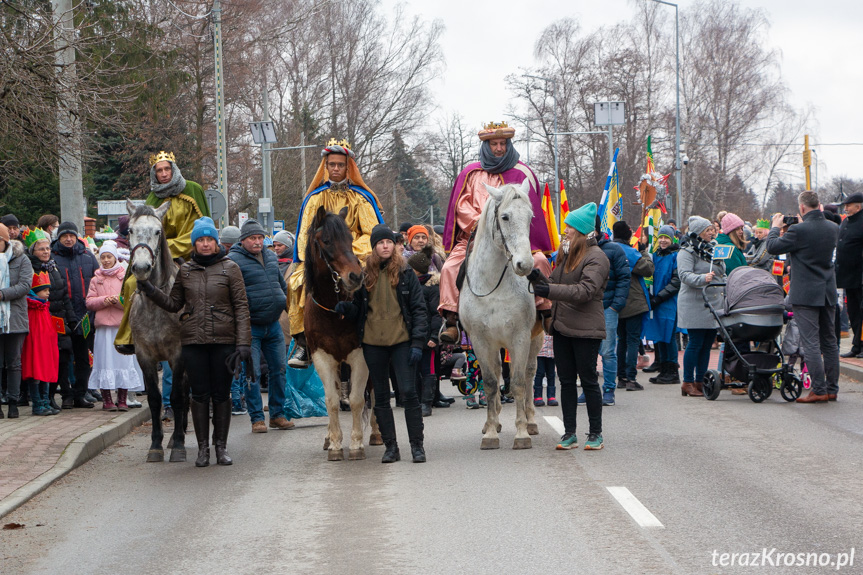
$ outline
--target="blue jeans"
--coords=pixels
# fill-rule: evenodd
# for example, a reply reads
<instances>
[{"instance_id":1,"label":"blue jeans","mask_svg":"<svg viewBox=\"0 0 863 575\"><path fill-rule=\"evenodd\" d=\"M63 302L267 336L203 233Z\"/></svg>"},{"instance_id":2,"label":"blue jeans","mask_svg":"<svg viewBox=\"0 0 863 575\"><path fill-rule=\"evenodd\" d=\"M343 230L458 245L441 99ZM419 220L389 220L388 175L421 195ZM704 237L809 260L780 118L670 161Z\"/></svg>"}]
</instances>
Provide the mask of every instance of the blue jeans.
<instances>
[{"instance_id":1,"label":"blue jeans","mask_svg":"<svg viewBox=\"0 0 863 575\"><path fill-rule=\"evenodd\" d=\"M263 405L260 386L261 360L262 353L269 368L268 406L271 420L283 416L285 412L286 392L286 361L284 336L278 320L266 325L252 324L252 356L255 372L255 381L250 384L246 391L247 406L252 423L264 420Z\"/></svg>"},{"instance_id":2,"label":"blue jeans","mask_svg":"<svg viewBox=\"0 0 863 575\"><path fill-rule=\"evenodd\" d=\"M716 337L717 329L714 328L710 329L688 329L689 338L687 346L684 353L683 364L683 381L693 383L702 381L709 365L710 353L712 344Z\"/></svg>"},{"instance_id":3,"label":"blue jeans","mask_svg":"<svg viewBox=\"0 0 863 575\"><path fill-rule=\"evenodd\" d=\"M166 360L161 362L162 368L162 397L163 407L170 407L171 403L170 399L172 388L172 382L173 374L170 365Z\"/></svg>"},{"instance_id":4,"label":"blue jeans","mask_svg":"<svg viewBox=\"0 0 863 575\"><path fill-rule=\"evenodd\" d=\"M639 347L643 323L643 319L644 313L627 318L623 318L618 321L618 344L617 348L618 364L617 374L619 379L623 377L633 381L637 379L637 364Z\"/></svg>"},{"instance_id":5,"label":"blue jeans","mask_svg":"<svg viewBox=\"0 0 863 575\"><path fill-rule=\"evenodd\" d=\"M599 352L602 357L603 381L603 392L613 392L616 387L617 357L616 351L617 339L618 312L610 307L604 310L606 333L606 338L602 341Z\"/></svg>"},{"instance_id":6,"label":"blue jeans","mask_svg":"<svg viewBox=\"0 0 863 575\"><path fill-rule=\"evenodd\" d=\"M537 356L537 369L534 382L534 398L538 399L542 399L543 395L543 388L542 383L544 377L547 381L547 387L546 394L548 399L556 398L555 371L555 365L554 358Z\"/></svg>"}]
</instances>

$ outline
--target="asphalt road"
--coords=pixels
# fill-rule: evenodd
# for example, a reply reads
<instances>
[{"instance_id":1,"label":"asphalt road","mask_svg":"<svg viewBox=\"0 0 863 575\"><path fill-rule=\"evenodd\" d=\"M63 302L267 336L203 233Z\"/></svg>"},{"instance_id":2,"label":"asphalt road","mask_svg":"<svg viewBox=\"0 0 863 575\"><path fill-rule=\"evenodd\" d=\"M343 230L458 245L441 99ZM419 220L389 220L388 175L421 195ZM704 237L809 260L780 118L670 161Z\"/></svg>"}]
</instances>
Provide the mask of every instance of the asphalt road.
<instances>
[{"instance_id":1,"label":"asphalt road","mask_svg":"<svg viewBox=\"0 0 863 575\"><path fill-rule=\"evenodd\" d=\"M788 405L776 394L761 405L723 391L718 401L681 397L677 387L649 385L644 392L618 391L618 405L604 410L604 451L555 451L559 408L538 408L539 433L531 450L513 452L514 406L504 406L500 451L479 450L485 410L467 411L462 400L426 419L427 464L411 464L401 409L395 411L405 459L389 466L379 463L383 447L367 447L366 461L327 462L323 448L324 419L301 421L295 430L252 436L247 416L235 416L228 447L235 465L195 469L192 449L187 464L145 464L149 427L135 432L3 520L24 525L23 529L0 531L0 573L334 573L345 574L394 573L493 574L570 573L623 574L788 573L835 573L838 554L855 552L854 561L839 572L863 574L863 469L863 385L843 381L839 402L826 405ZM783 553L812 553L831 565L812 567L785 566ZM627 490L645 509L633 517L611 493ZM722 566L722 554L763 553L768 557L737 556L736 563L758 561L758 566ZM579 435L586 433L586 413L579 409ZM342 414L343 430L349 430L349 414ZM653 518L662 526L644 527Z\"/></svg>"}]
</instances>

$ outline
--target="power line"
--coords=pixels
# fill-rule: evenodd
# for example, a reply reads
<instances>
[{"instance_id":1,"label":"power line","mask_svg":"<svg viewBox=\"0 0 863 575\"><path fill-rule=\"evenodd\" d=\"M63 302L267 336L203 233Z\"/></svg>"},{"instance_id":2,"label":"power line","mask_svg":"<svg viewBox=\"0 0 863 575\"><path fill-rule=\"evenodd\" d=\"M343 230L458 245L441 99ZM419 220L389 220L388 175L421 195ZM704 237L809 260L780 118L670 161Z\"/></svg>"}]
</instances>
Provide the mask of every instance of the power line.
<instances>
[{"instance_id":1,"label":"power line","mask_svg":"<svg viewBox=\"0 0 863 575\"><path fill-rule=\"evenodd\" d=\"M203 15L198 16L187 13L178 6L171 0L166 0L168 4L172 6L179 12L185 16L192 19L197 20L201 20L207 18L209 18L212 13L212 10Z\"/></svg>"}]
</instances>

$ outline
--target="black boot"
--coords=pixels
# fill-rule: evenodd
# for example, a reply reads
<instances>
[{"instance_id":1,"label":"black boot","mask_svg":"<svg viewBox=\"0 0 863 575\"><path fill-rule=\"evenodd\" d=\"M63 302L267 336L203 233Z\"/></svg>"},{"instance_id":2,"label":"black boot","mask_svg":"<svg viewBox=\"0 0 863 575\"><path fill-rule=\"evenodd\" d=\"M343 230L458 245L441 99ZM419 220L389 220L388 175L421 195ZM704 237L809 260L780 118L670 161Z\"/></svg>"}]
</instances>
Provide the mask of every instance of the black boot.
<instances>
[{"instance_id":1,"label":"black boot","mask_svg":"<svg viewBox=\"0 0 863 575\"><path fill-rule=\"evenodd\" d=\"M54 382L49 384L49 389L48 396L49 404L52 410L59 412L61 408L55 401L55 396L57 392L58 388L58 382Z\"/></svg>"},{"instance_id":2,"label":"black boot","mask_svg":"<svg viewBox=\"0 0 863 575\"><path fill-rule=\"evenodd\" d=\"M396 440L385 441L386 449L381 461L383 463L392 463L400 461L400 454L398 446Z\"/></svg>"},{"instance_id":3,"label":"black boot","mask_svg":"<svg viewBox=\"0 0 863 575\"><path fill-rule=\"evenodd\" d=\"M412 459L414 463L421 463L426 462L426 457L422 441L412 440L410 441L411 449Z\"/></svg>"},{"instance_id":4,"label":"black boot","mask_svg":"<svg viewBox=\"0 0 863 575\"><path fill-rule=\"evenodd\" d=\"M659 384L675 384L679 385L681 383L679 377L678 364L674 362L666 362L664 365L665 369L656 382Z\"/></svg>"},{"instance_id":5,"label":"black boot","mask_svg":"<svg viewBox=\"0 0 863 575\"><path fill-rule=\"evenodd\" d=\"M374 411L382 438L386 447L386 450L382 458L382 463L392 463L400 460L400 456L395 434L395 427L393 413L391 408L383 408L375 406Z\"/></svg>"},{"instance_id":6,"label":"black boot","mask_svg":"<svg viewBox=\"0 0 863 575\"><path fill-rule=\"evenodd\" d=\"M195 462L196 467L204 467L209 466L210 451L209 448L209 402L205 403L199 402L194 399L190 399L190 405L193 425L199 449L197 458Z\"/></svg>"},{"instance_id":7,"label":"black boot","mask_svg":"<svg viewBox=\"0 0 863 575\"><path fill-rule=\"evenodd\" d=\"M440 383L436 376L432 376L434 380L435 399L433 403L434 407L443 408L447 408L451 405L452 401L449 400L453 399L442 395L440 391Z\"/></svg>"},{"instance_id":8,"label":"black boot","mask_svg":"<svg viewBox=\"0 0 863 575\"><path fill-rule=\"evenodd\" d=\"M232 465L232 460L228 455L226 449L227 440L231 419L231 403L229 399L213 406L213 443L215 447L215 452L217 464L222 465Z\"/></svg>"},{"instance_id":9,"label":"black boot","mask_svg":"<svg viewBox=\"0 0 863 575\"><path fill-rule=\"evenodd\" d=\"M11 400L10 398L8 406L8 419L19 418L19 413L18 409L17 400Z\"/></svg>"},{"instance_id":10,"label":"black boot","mask_svg":"<svg viewBox=\"0 0 863 575\"><path fill-rule=\"evenodd\" d=\"M311 361L307 347L306 337L304 333L294 334L295 346L294 351L288 360L287 365L290 367L298 369L306 369L311 365Z\"/></svg>"},{"instance_id":11,"label":"black boot","mask_svg":"<svg viewBox=\"0 0 863 575\"><path fill-rule=\"evenodd\" d=\"M432 415L432 403L433 405L437 387L436 388L437 378L433 375L427 375L422 378L422 387L420 399L422 415L425 417Z\"/></svg>"},{"instance_id":12,"label":"black boot","mask_svg":"<svg viewBox=\"0 0 863 575\"><path fill-rule=\"evenodd\" d=\"M649 382L654 384L661 383L659 380L666 374L668 368L666 362L664 362L659 365L659 371L656 376L649 378Z\"/></svg>"},{"instance_id":13,"label":"black boot","mask_svg":"<svg viewBox=\"0 0 863 575\"><path fill-rule=\"evenodd\" d=\"M642 372L646 373L650 373L661 372L662 366L663 364L659 362L658 355L656 353L653 363L647 367L642 369ZM651 380L652 384L654 382Z\"/></svg>"}]
</instances>

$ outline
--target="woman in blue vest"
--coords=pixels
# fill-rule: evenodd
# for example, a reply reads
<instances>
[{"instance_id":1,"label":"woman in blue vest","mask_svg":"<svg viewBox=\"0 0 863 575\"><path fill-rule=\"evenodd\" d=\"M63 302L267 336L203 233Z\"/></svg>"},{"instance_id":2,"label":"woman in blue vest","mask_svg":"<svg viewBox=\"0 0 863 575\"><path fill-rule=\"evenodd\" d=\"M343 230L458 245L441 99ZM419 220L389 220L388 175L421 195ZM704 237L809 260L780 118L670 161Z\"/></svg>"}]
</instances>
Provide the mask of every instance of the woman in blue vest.
<instances>
[{"instance_id":1,"label":"woman in blue vest","mask_svg":"<svg viewBox=\"0 0 863 575\"><path fill-rule=\"evenodd\" d=\"M680 247L673 242L674 230L670 225L665 225L660 228L657 242L659 247L651 256L654 262L653 293L650 299L652 312L645 326L645 338L655 343L660 370L658 376L649 379L651 383L662 384L679 384L677 333L677 294L680 288L680 281L677 271L677 254Z\"/></svg>"}]
</instances>

